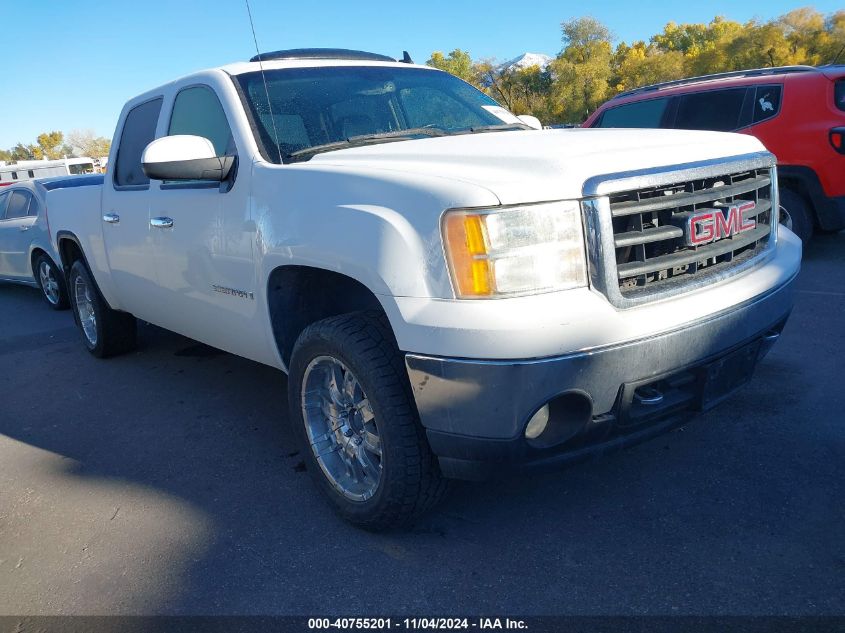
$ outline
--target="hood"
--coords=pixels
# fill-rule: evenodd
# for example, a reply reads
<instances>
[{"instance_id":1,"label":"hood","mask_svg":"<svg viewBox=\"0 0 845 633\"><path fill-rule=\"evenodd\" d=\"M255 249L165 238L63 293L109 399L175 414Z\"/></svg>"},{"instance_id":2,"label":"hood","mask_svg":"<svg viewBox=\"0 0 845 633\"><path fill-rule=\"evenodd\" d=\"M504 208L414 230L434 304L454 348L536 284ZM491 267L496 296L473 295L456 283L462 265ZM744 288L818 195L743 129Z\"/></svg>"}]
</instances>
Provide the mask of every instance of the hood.
<instances>
[{"instance_id":1,"label":"hood","mask_svg":"<svg viewBox=\"0 0 845 633\"><path fill-rule=\"evenodd\" d=\"M577 129L520 131L468 134L403 141L339 150L316 155L309 162L315 165L376 169L432 176L470 183L488 189L496 195L503 205L582 197L583 182L594 176L736 156L765 150L760 142L749 135L679 130Z\"/></svg>"}]
</instances>

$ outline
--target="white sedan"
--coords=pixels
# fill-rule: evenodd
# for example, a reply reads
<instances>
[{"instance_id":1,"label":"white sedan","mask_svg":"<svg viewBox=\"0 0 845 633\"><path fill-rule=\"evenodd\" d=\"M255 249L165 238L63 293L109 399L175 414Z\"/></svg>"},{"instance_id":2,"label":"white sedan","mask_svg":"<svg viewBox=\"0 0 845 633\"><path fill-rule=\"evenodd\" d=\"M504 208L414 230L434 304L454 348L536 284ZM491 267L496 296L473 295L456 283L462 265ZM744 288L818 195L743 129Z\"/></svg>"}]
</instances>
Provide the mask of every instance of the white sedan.
<instances>
[{"instance_id":1,"label":"white sedan","mask_svg":"<svg viewBox=\"0 0 845 633\"><path fill-rule=\"evenodd\" d=\"M79 186L83 184L92 184L91 178L102 180L102 176L71 176L19 182L9 186L0 187L0 280L37 286L41 289L43 297L51 307L58 310L67 308L69 304L64 276L49 236L49 224L46 214L46 193L53 189Z\"/></svg>"}]
</instances>

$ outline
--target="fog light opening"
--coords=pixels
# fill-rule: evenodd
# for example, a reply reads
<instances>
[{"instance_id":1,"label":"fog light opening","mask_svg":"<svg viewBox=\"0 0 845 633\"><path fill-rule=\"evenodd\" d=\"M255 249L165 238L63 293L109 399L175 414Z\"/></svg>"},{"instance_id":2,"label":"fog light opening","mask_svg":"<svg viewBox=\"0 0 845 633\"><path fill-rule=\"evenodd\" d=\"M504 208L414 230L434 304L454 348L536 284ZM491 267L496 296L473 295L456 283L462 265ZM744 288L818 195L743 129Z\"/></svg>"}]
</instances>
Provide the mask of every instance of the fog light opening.
<instances>
[{"instance_id":1,"label":"fog light opening","mask_svg":"<svg viewBox=\"0 0 845 633\"><path fill-rule=\"evenodd\" d=\"M561 444L581 433L588 425L592 418L592 400L586 393L573 391L562 394L552 399L533 414L525 428L525 438L529 445L535 448L547 448Z\"/></svg>"},{"instance_id":2,"label":"fog light opening","mask_svg":"<svg viewBox=\"0 0 845 633\"><path fill-rule=\"evenodd\" d=\"M531 417L525 430L525 437L530 440L533 440L537 438L546 430L549 419L549 406L547 404L542 407Z\"/></svg>"}]
</instances>

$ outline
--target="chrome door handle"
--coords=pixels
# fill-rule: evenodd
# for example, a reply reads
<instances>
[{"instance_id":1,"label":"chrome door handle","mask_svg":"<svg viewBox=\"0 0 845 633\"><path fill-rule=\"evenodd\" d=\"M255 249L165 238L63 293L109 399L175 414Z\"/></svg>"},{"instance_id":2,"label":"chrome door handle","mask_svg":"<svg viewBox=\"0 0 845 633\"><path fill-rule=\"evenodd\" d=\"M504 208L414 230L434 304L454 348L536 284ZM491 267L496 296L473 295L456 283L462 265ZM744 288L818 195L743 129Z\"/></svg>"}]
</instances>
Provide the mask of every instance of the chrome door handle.
<instances>
[{"instance_id":1,"label":"chrome door handle","mask_svg":"<svg viewBox=\"0 0 845 633\"><path fill-rule=\"evenodd\" d=\"M173 225L173 220L168 217L155 217L150 220L150 226L156 228L171 228Z\"/></svg>"},{"instance_id":2,"label":"chrome door handle","mask_svg":"<svg viewBox=\"0 0 845 633\"><path fill-rule=\"evenodd\" d=\"M112 213L107 213L102 216L103 221L107 223L113 224L117 224L120 220L119 215Z\"/></svg>"},{"instance_id":3,"label":"chrome door handle","mask_svg":"<svg viewBox=\"0 0 845 633\"><path fill-rule=\"evenodd\" d=\"M20 226L20 231L28 231L31 227L32 226Z\"/></svg>"}]
</instances>

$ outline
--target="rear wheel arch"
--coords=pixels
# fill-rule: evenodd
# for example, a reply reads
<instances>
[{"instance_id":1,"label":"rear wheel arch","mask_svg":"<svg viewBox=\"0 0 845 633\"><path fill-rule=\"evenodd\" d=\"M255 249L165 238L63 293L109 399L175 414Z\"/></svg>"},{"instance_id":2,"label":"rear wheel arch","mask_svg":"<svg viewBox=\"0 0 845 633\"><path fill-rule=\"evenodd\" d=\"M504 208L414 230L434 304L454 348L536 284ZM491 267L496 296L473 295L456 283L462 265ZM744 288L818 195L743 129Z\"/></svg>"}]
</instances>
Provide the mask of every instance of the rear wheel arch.
<instances>
[{"instance_id":1,"label":"rear wheel arch","mask_svg":"<svg viewBox=\"0 0 845 633\"><path fill-rule=\"evenodd\" d=\"M76 260L82 260L86 266L88 265L78 238L72 233L66 231L62 231L57 234L58 255L61 261L61 265L66 275Z\"/></svg>"},{"instance_id":2,"label":"rear wheel arch","mask_svg":"<svg viewBox=\"0 0 845 633\"><path fill-rule=\"evenodd\" d=\"M39 259L42 255L49 257L52 261L52 257L43 249L39 247L32 248L30 255L30 268L33 274L34 278L37 274L36 266Z\"/></svg>"},{"instance_id":3,"label":"rear wheel arch","mask_svg":"<svg viewBox=\"0 0 845 633\"><path fill-rule=\"evenodd\" d=\"M289 366L291 355L297 338L309 325L323 319L352 312L365 311L385 312L381 303L374 293L363 283L344 274L316 267L293 265L286 265L275 268L268 277L267 290L267 301L273 335L280 355L285 366Z\"/></svg>"},{"instance_id":4,"label":"rear wheel arch","mask_svg":"<svg viewBox=\"0 0 845 633\"><path fill-rule=\"evenodd\" d=\"M44 300L55 310L63 310L69 307L69 299L67 291L66 277L63 269L47 251L40 247L35 247L30 254L30 267L34 281L40 289Z\"/></svg>"}]
</instances>

